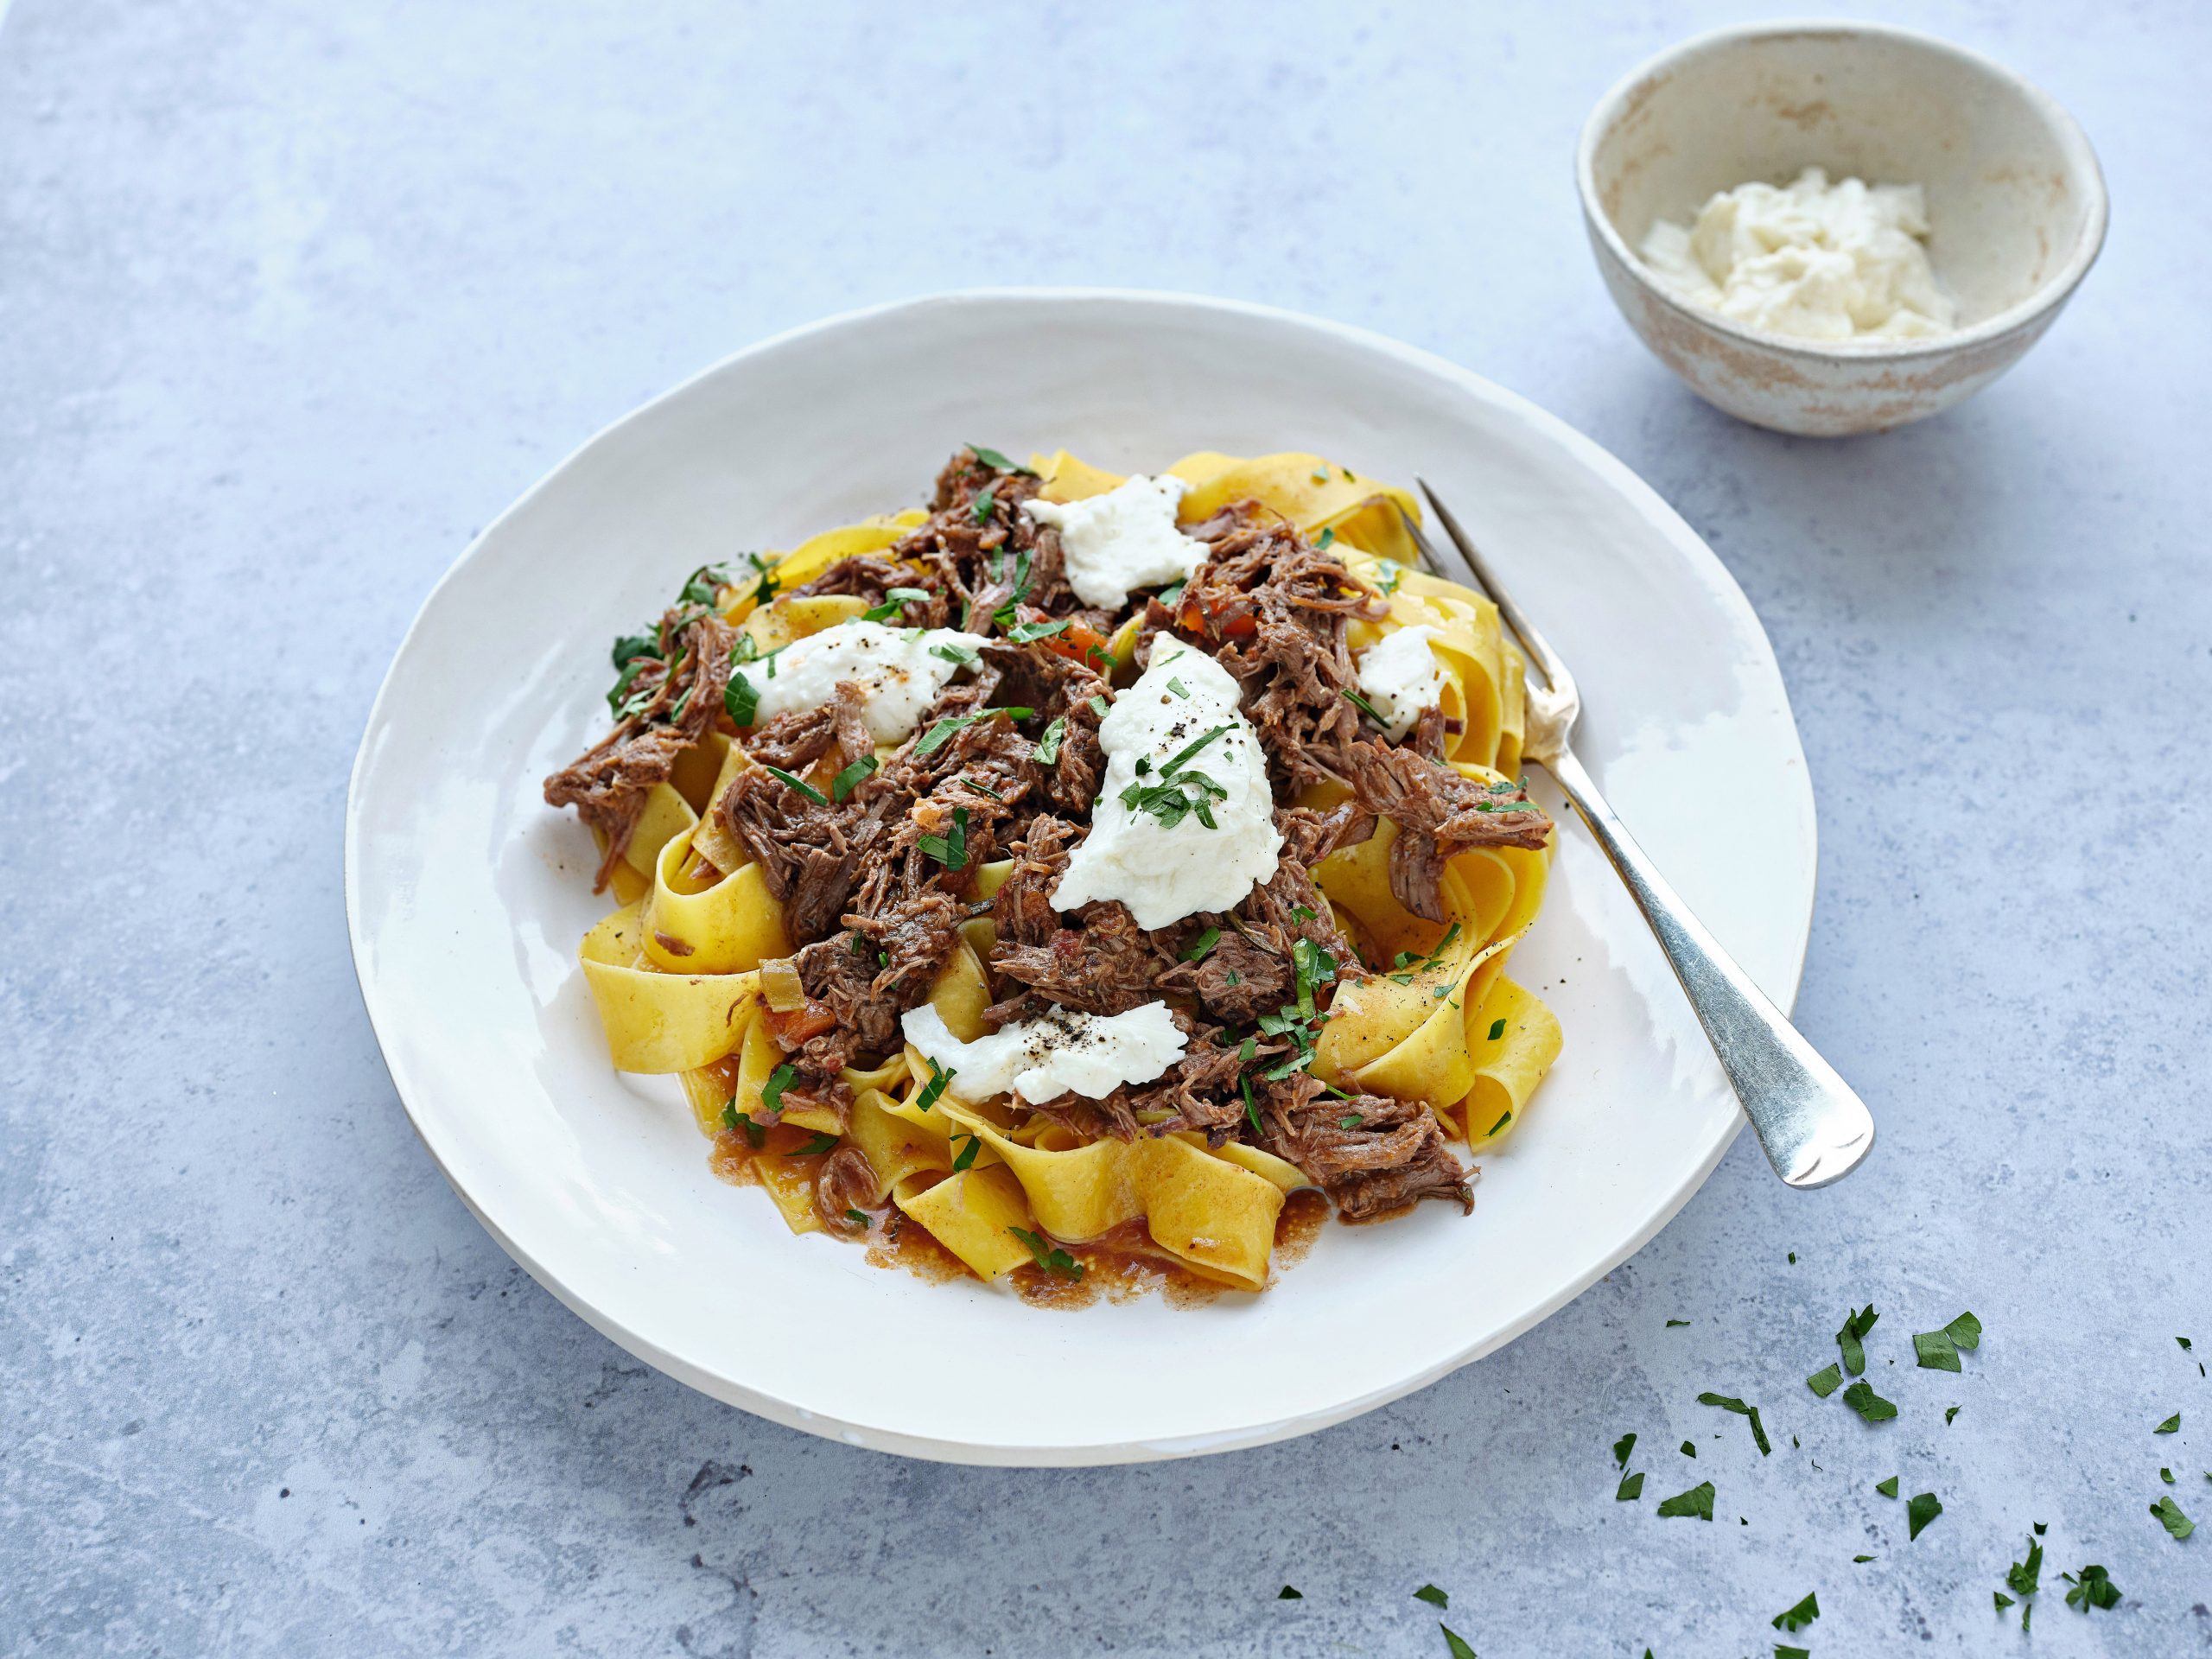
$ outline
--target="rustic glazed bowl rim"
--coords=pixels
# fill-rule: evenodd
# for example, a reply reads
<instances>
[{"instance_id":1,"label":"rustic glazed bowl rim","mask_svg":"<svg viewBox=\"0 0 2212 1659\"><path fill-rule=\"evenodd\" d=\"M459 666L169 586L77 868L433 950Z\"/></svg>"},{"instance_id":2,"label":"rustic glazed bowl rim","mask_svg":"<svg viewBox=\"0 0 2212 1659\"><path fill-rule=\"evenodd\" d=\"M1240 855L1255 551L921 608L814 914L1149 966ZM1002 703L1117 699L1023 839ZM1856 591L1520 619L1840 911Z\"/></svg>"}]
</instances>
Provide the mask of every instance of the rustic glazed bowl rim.
<instances>
[{"instance_id":1,"label":"rustic glazed bowl rim","mask_svg":"<svg viewBox=\"0 0 2212 1659\"><path fill-rule=\"evenodd\" d=\"M2098 258L2108 223L2108 196L2098 157L2080 123L2055 99L2024 77L1987 56L1927 33L1892 25L1836 19L1783 19L1724 27L1694 35L1641 62L1624 75L1600 99L1583 126L1576 151L1577 183L1586 221L1643 290L1675 315L1743 343L1801 359L1830 361L1930 359L2013 334L2063 305ZM1635 90L1675 65L1745 44L1798 35L1879 36L1976 67L2006 85L2040 116L2088 193L2087 218L2064 263L2023 301L1968 327L1934 337L1827 342L1804 340L1755 329L1683 300L1658 281L1627 242L1599 201L1594 168L1595 150Z\"/></svg>"}]
</instances>

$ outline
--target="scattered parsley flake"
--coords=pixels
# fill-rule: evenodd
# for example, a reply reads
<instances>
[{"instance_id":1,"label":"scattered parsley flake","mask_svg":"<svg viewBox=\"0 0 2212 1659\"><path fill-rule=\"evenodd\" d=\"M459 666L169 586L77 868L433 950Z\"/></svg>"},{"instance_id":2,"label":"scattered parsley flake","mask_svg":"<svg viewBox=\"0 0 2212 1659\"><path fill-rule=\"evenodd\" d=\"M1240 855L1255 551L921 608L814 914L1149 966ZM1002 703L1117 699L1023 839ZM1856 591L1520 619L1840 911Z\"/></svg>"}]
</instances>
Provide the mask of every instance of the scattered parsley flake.
<instances>
[{"instance_id":1,"label":"scattered parsley flake","mask_svg":"<svg viewBox=\"0 0 2212 1659\"><path fill-rule=\"evenodd\" d=\"M1051 766L1057 764L1066 728L1066 716L1061 715L1054 718L1043 731L1033 752L1033 759L1041 765Z\"/></svg>"},{"instance_id":2,"label":"scattered parsley flake","mask_svg":"<svg viewBox=\"0 0 2212 1659\"><path fill-rule=\"evenodd\" d=\"M1978 1348L1982 1329L1978 1319L1969 1312L1960 1315L1938 1332L1916 1333L1912 1337L1919 1367L1959 1372L1961 1369L1957 1350Z\"/></svg>"},{"instance_id":3,"label":"scattered parsley flake","mask_svg":"<svg viewBox=\"0 0 2212 1659\"><path fill-rule=\"evenodd\" d=\"M2164 1483L2171 1485L2175 1484L2175 1478L2170 1468L2162 1465L2159 1471L2161 1478Z\"/></svg>"},{"instance_id":4,"label":"scattered parsley flake","mask_svg":"<svg viewBox=\"0 0 2212 1659\"><path fill-rule=\"evenodd\" d=\"M2177 1412L2158 1426L2152 1432L2156 1434L2172 1433L2177 1432L2181 1423L2181 1414Z\"/></svg>"},{"instance_id":5,"label":"scattered parsley flake","mask_svg":"<svg viewBox=\"0 0 2212 1659\"><path fill-rule=\"evenodd\" d=\"M867 755L840 771L832 781L831 794L833 801L842 803L864 780L877 770L878 763L874 755Z\"/></svg>"},{"instance_id":6,"label":"scattered parsley flake","mask_svg":"<svg viewBox=\"0 0 2212 1659\"><path fill-rule=\"evenodd\" d=\"M1208 926L1181 954L1181 960L1193 963L1202 961L1217 944L1221 937L1221 930L1217 926Z\"/></svg>"},{"instance_id":7,"label":"scattered parsley flake","mask_svg":"<svg viewBox=\"0 0 2212 1659\"><path fill-rule=\"evenodd\" d=\"M957 1134L950 1138L957 1141L964 1139L966 1143L954 1160L951 1168L953 1173L961 1173L972 1166L982 1145L980 1136L970 1132L963 1135Z\"/></svg>"},{"instance_id":8,"label":"scattered parsley flake","mask_svg":"<svg viewBox=\"0 0 2212 1659\"><path fill-rule=\"evenodd\" d=\"M1809 1649L1783 1644L1777 1644L1774 1650L1776 1659L1811 1659Z\"/></svg>"},{"instance_id":9,"label":"scattered parsley flake","mask_svg":"<svg viewBox=\"0 0 2212 1659\"><path fill-rule=\"evenodd\" d=\"M1396 592L1405 573L1404 567L1395 561L1384 559L1377 561L1377 569L1386 573L1379 585L1380 590L1385 596L1392 596Z\"/></svg>"},{"instance_id":10,"label":"scattered parsley flake","mask_svg":"<svg viewBox=\"0 0 2212 1659\"><path fill-rule=\"evenodd\" d=\"M1854 1376L1863 1375L1865 1365L1863 1340L1878 1321L1878 1316L1871 1302L1866 1307L1850 1313L1836 1337L1842 1356L1845 1369Z\"/></svg>"},{"instance_id":11,"label":"scattered parsley flake","mask_svg":"<svg viewBox=\"0 0 2212 1659\"><path fill-rule=\"evenodd\" d=\"M1338 1120L1338 1128L1348 1131L1357 1128L1363 1122L1363 1116L1354 1112Z\"/></svg>"},{"instance_id":12,"label":"scattered parsley flake","mask_svg":"<svg viewBox=\"0 0 2212 1659\"><path fill-rule=\"evenodd\" d=\"M2192 1348L2191 1339L2186 1337L2177 1336L2175 1339L2183 1351L2187 1352L2191 1351Z\"/></svg>"},{"instance_id":13,"label":"scattered parsley flake","mask_svg":"<svg viewBox=\"0 0 2212 1659\"><path fill-rule=\"evenodd\" d=\"M1072 625L1072 618L1062 618L1055 620L1021 624L1010 629L1007 636L1011 642L1020 644L1031 643L1061 633Z\"/></svg>"},{"instance_id":14,"label":"scattered parsley flake","mask_svg":"<svg viewBox=\"0 0 2212 1659\"><path fill-rule=\"evenodd\" d=\"M1942 1513L1942 1505L1932 1491L1915 1495L1906 1501L1910 1541L1916 1538L1920 1532Z\"/></svg>"},{"instance_id":15,"label":"scattered parsley flake","mask_svg":"<svg viewBox=\"0 0 2212 1659\"><path fill-rule=\"evenodd\" d=\"M838 1144L838 1138L836 1135L824 1132L817 1132L809 1141L796 1150L792 1156L817 1156L834 1148Z\"/></svg>"},{"instance_id":16,"label":"scattered parsley flake","mask_svg":"<svg viewBox=\"0 0 2212 1659\"><path fill-rule=\"evenodd\" d=\"M1277 1599L1281 1600L1300 1599L1304 1599L1302 1593L1286 1583L1278 1593Z\"/></svg>"},{"instance_id":17,"label":"scattered parsley flake","mask_svg":"<svg viewBox=\"0 0 2212 1659\"><path fill-rule=\"evenodd\" d=\"M763 763L764 769L787 786L802 793L817 804L829 804L829 798L810 783L797 774L783 768Z\"/></svg>"},{"instance_id":18,"label":"scattered parsley flake","mask_svg":"<svg viewBox=\"0 0 2212 1659\"><path fill-rule=\"evenodd\" d=\"M931 1078L916 1096L916 1104L921 1111L927 1113L944 1094L950 1083L957 1074L957 1069L941 1068L934 1059L925 1057L931 1071Z\"/></svg>"},{"instance_id":19,"label":"scattered parsley flake","mask_svg":"<svg viewBox=\"0 0 2212 1659\"><path fill-rule=\"evenodd\" d=\"M1699 1403L1716 1407L1733 1414L1747 1417L1755 1442L1762 1456L1771 1455L1771 1446L1757 1408L1738 1398L1719 1395L1716 1392L1706 1391L1697 1396Z\"/></svg>"},{"instance_id":20,"label":"scattered parsley flake","mask_svg":"<svg viewBox=\"0 0 2212 1659\"><path fill-rule=\"evenodd\" d=\"M1945 1408L1944 1418L1947 1427L1952 1424L1961 1408L1956 1404Z\"/></svg>"},{"instance_id":21,"label":"scattered parsley flake","mask_svg":"<svg viewBox=\"0 0 2212 1659\"><path fill-rule=\"evenodd\" d=\"M1683 1319L1670 1319L1665 1322L1667 1328L1687 1327L1692 1322Z\"/></svg>"},{"instance_id":22,"label":"scattered parsley flake","mask_svg":"<svg viewBox=\"0 0 2212 1659\"><path fill-rule=\"evenodd\" d=\"M885 601L863 612L861 620L873 622L882 622L898 615L906 603L926 602L932 596L925 590L902 587L887 589Z\"/></svg>"},{"instance_id":23,"label":"scattered parsley flake","mask_svg":"<svg viewBox=\"0 0 2212 1659\"><path fill-rule=\"evenodd\" d=\"M846 1218L863 1227L871 1225L871 1219L866 1212L856 1208L848 1208L844 1213Z\"/></svg>"},{"instance_id":24,"label":"scattered parsley flake","mask_svg":"<svg viewBox=\"0 0 2212 1659\"><path fill-rule=\"evenodd\" d=\"M1433 1584L1426 1584L1413 1593L1414 1599L1422 1600L1440 1608L1449 1609L1449 1594Z\"/></svg>"},{"instance_id":25,"label":"scattered parsley flake","mask_svg":"<svg viewBox=\"0 0 2212 1659\"><path fill-rule=\"evenodd\" d=\"M1818 1618L1820 1613L1815 1593L1809 1593L1796 1605L1776 1616L1770 1622L1771 1627L1789 1633L1795 1633Z\"/></svg>"},{"instance_id":26,"label":"scattered parsley flake","mask_svg":"<svg viewBox=\"0 0 2212 1659\"><path fill-rule=\"evenodd\" d=\"M1094 695L1089 700L1089 704L1095 715L1103 719L1109 711L1110 706L1107 698L1102 695Z\"/></svg>"},{"instance_id":27,"label":"scattered parsley flake","mask_svg":"<svg viewBox=\"0 0 2212 1659\"><path fill-rule=\"evenodd\" d=\"M762 1103L771 1113L780 1113L781 1099L786 1089L798 1079L795 1066L786 1062L779 1065L771 1073L762 1090Z\"/></svg>"},{"instance_id":28,"label":"scattered parsley flake","mask_svg":"<svg viewBox=\"0 0 2212 1659\"><path fill-rule=\"evenodd\" d=\"M970 647L947 641L933 645L929 647L929 653L960 666L972 666L980 660L979 653Z\"/></svg>"},{"instance_id":29,"label":"scattered parsley flake","mask_svg":"<svg viewBox=\"0 0 2212 1659\"><path fill-rule=\"evenodd\" d=\"M1171 677L1167 683L1167 690L1179 698L1187 700L1190 695L1187 689L1178 677Z\"/></svg>"},{"instance_id":30,"label":"scattered parsley flake","mask_svg":"<svg viewBox=\"0 0 2212 1659\"><path fill-rule=\"evenodd\" d=\"M1255 1098L1250 1077L1248 1074L1240 1076L1239 1080L1246 1116L1255 1135L1264 1135L1264 1131L1257 1112Z\"/></svg>"},{"instance_id":31,"label":"scattered parsley flake","mask_svg":"<svg viewBox=\"0 0 2212 1659\"><path fill-rule=\"evenodd\" d=\"M1891 1402L1878 1395L1868 1383L1862 1380L1853 1383L1844 1390L1844 1402L1858 1413L1865 1421L1876 1422L1894 1419L1897 1414L1897 1408Z\"/></svg>"},{"instance_id":32,"label":"scattered parsley flake","mask_svg":"<svg viewBox=\"0 0 2212 1659\"><path fill-rule=\"evenodd\" d=\"M1709 1522L1713 1518L1715 1488L1709 1480L1672 1497L1661 1501L1657 1513L1662 1517L1695 1517Z\"/></svg>"},{"instance_id":33,"label":"scattered parsley flake","mask_svg":"<svg viewBox=\"0 0 2212 1659\"><path fill-rule=\"evenodd\" d=\"M916 746L913 753L918 757L927 755L941 747L957 731L979 721L1003 714L1015 721L1033 717L1034 710L1026 707L982 709L968 715L947 716L934 723Z\"/></svg>"},{"instance_id":34,"label":"scattered parsley flake","mask_svg":"<svg viewBox=\"0 0 2212 1659\"><path fill-rule=\"evenodd\" d=\"M1882 1495L1892 1498L1898 1497L1899 1477L1894 1475L1877 1484L1875 1490Z\"/></svg>"},{"instance_id":35,"label":"scattered parsley flake","mask_svg":"<svg viewBox=\"0 0 2212 1659\"><path fill-rule=\"evenodd\" d=\"M1679 1449L1681 1454L1694 1459L1698 1454L1696 1447L1693 1440L1686 1440L1681 1443Z\"/></svg>"},{"instance_id":36,"label":"scattered parsley flake","mask_svg":"<svg viewBox=\"0 0 2212 1659\"><path fill-rule=\"evenodd\" d=\"M2123 1597L2103 1566L2092 1564L2081 1568L2079 1574L2062 1573L2062 1577L2075 1586L2066 1593L2066 1603L2086 1614L2092 1606L2107 1611L2117 1605Z\"/></svg>"},{"instance_id":37,"label":"scattered parsley flake","mask_svg":"<svg viewBox=\"0 0 2212 1659\"><path fill-rule=\"evenodd\" d=\"M1640 1471L1624 1476L1618 1484L1616 1495L1617 1501L1635 1501L1640 1499L1644 1478L1644 1472Z\"/></svg>"},{"instance_id":38,"label":"scattered parsley flake","mask_svg":"<svg viewBox=\"0 0 2212 1659\"><path fill-rule=\"evenodd\" d=\"M1390 722L1385 720L1365 696L1348 688L1340 688L1340 694L1379 726L1388 728Z\"/></svg>"},{"instance_id":39,"label":"scattered parsley flake","mask_svg":"<svg viewBox=\"0 0 2212 1659\"><path fill-rule=\"evenodd\" d=\"M1637 1438L1634 1432L1629 1432L1613 1445L1612 1450L1617 1460L1617 1466L1624 1469Z\"/></svg>"},{"instance_id":40,"label":"scattered parsley flake","mask_svg":"<svg viewBox=\"0 0 2212 1659\"><path fill-rule=\"evenodd\" d=\"M1050 1273L1068 1278L1071 1281L1080 1281L1085 1270L1063 1248L1047 1247L1046 1241L1035 1232L1017 1227L1009 1227L1008 1230L1027 1247L1038 1266Z\"/></svg>"},{"instance_id":41,"label":"scattered parsley flake","mask_svg":"<svg viewBox=\"0 0 2212 1659\"><path fill-rule=\"evenodd\" d=\"M1468 1643L1448 1627L1440 1622L1439 1628L1445 1637L1448 1659L1478 1659L1478 1656Z\"/></svg>"},{"instance_id":42,"label":"scattered parsley flake","mask_svg":"<svg viewBox=\"0 0 2212 1659\"><path fill-rule=\"evenodd\" d=\"M1495 1138L1512 1120L1514 1114L1509 1109L1485 1133L1485 1138Z\"/></svg>"},{"instance_id":43,"label":"scattered parsley flake","mask_svg":"<svg viewBox=\"0 0 2212 1659\"><path fill-rule=\"evenodd\" d=\"M1494 1043L1501 1039L1504 1033L1507 1021L1503 1018L1499 1018L1491 1024L1488 1032L1488 1040Z\"/></svg>"},{"instance_id":44,"label":"scattered parsley flake","mask_svg":"<svg viewBox=\"0 0 2212 1659\"><path fill-rule=\"evenodd\" d=\"M1014 462L1000 452L987 446L969 443L967 447L981 463L997 471L1032 477L1041 476L1035 469Z\"/></svg>"},{"instance_id":45,"label":"scattered parsley flake","mask_svg":"<svg viewBox=\"0 0 2212 1659\"><path fill-rule=\"evenodd\" d=\"M954 807L950 832L944 836L926 836L917 838L916 846L925 855L933 859L951 872L963 868L967 861L966 835L968 821L967 808Z\"/></svg>"},{"instance_id":46,"label":"scattered parsley flake","mask_svg":"<svg viewBox=\"0 0 2212 1659\"><path fill-rule=\"evenodd\" d=\"M1333 526L1325 527L1313 544L1316 551L1326 551L1334 543L1336 537Z\"/></svg>"},{"instance_id":47,"label":"scattered parsley flake","mask_svg":"<svg viewBox=\"0 0 2212 1659\"><path fill-rule=\"evenodd\" d=\"M1871 1554L1859 1554L1853 1558L1854 1564L1863 1564L1873 1561L1878 1558Z\"/></svg>"},{"instance_id":48,"label":"scattered parsley flake","mask_svg":"<svg viewBox=\"0 0 2212 1659\"><path fill-rule=\"evenodd\" d=\"M2181 1510L2171 1496L2162 1496L2158 1500L2149 1506L2150 1512L2177 1542L2186 1539L2195 1531L2195 1524Z\"/></svg>"},{"instance_id":49,"label":"scattered parsley flake","mask_svg":"<svg viewBox=\"0 0 2212 1659\"><path fill-rule=\"evenodd\" d=\"M1841 1372L1837 1364L1832 1363L1806 1379L1807 1385L1818 1397L1827 1398L1841 1385Z\"/></svg>"}]
</instances>

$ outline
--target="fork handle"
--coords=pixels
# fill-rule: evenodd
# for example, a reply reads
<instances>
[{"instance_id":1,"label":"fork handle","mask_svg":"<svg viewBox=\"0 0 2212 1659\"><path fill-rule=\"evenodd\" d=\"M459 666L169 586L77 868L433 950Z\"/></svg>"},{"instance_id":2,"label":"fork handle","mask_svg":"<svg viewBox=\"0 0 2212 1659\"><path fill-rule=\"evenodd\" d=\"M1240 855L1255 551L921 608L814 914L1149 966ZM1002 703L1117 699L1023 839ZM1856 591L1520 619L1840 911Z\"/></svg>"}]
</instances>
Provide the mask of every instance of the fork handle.
<instances>
[{"instance_id":1,"label":"fork handle","mask_svg":"<svg viewBox=\"0 0 2212 1659\"><path fill-rule=\"evenodd\" d=\"M1544 761L1627 887L1656 938L1777 1175L1793 1187L1816 1188L1835 1181L1855 1167L1874 1144L1874 1123L1866 1105L1701 925L1628 831L1578 759L1563 745L1556 760Z\"/></svg>"}]
</instances>

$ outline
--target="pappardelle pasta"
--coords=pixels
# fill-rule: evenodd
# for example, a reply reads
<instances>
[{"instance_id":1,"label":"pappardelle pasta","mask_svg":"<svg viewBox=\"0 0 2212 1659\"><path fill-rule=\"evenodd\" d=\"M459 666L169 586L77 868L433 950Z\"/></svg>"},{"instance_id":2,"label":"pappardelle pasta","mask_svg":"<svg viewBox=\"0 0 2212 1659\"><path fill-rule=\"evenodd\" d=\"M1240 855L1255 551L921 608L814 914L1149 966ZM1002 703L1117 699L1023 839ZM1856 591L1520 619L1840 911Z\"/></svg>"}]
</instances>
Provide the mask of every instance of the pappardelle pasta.
<instances>
[{"instance_id":1,"label":"pappardelle pasta","mask_svg":"<svg viewBox=\"0 0 2212 1659\"><path fill-rule=\"evenodd\" d=\"M931 503L695 572L658 622L614 644L613 730L544 786L549 804L575 806L600 843L599 881L620 904L583 938L580 959L619 1070L678 1075L702 1130L745 1163L794 1232L880 1239L917 1226L982 1280L1081 1277L1089 1244L1133 1238L1210 1285L1263 1289L1287 1196L1318 1189L1346 1220L1382 1218L1431 1197L1471 1209L1470 1172L1450 1142L1481 1150L1510 1135L1562 1041L1550 1011L1504 971L1542 900L1554 828L1519 779L1524 667L1487 598L1421 570L1406 525L1413 499L1312 454L1189 455L1155 476L1116 477L1060 452L1020 464L985 447L963 447L941 473Z\"/></svg>"}]
</instances>

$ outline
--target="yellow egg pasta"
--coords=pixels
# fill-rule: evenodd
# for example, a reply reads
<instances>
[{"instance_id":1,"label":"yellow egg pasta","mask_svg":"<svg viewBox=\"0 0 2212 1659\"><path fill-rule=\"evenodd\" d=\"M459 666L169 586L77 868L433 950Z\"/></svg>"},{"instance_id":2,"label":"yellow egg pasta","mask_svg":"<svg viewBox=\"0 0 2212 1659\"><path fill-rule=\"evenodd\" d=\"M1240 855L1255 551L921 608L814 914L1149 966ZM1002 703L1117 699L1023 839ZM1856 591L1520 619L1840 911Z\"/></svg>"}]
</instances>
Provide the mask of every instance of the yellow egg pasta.
<instances>
[{"instance_id":1,"label":"yellow egg pasta","mask_svg":"<svg viewBox=\"0 0 2212 1659\"><path fill-rule=\"evenodd\" d=\"M1211 1287L1262 1291L1288 1196L1319 1185L1345 1210L1466 1193L1467 1173L1443 1141L1494 1149L1517 1130L1565 1039L1553 1014L1506 967L1541 912L1554 834L1520 782L1526 666L1490 600L1419 567L1414 498L1314 454L1184 455L1153 486L1057 450L1018 465L990 450L962 450L938 484L938 499L695 573L658 626L617 640L616 736L548 782L547 799L575 804L599 841L616 907L583 938L579 961L618 1070L677 1075L696 1121L763 1190L791 1231L856 1237L918 1226L982 1280L1078 1281L1101 1251L1141 1247ZM1279 840L1318 849L1258 882L1247 900L1145 930L1111 902L1063 912L1039 897L1111 809L1140 827L1211 822L1220 753L1171 758L1104 786L1112 710L1164 638L1199 644L1235 674L1273 779ZM1147 575L1109 624L1073 601L1065 569L1104 557L1065 520L1049 533L1023 503L1053 503L1098 525L1149 489L1192 559L1186 575ZM1417 733L1395 738L1354 683L1337 696L1271 674L1282 629L1302 626L1356 666L1399 629L1426 628L1433 674ZM1137 1076L1121 1026L1148 995L1180 1033L1179 1058ZM887 741L861 718L889 688L927 677L912 733ZM819 705L759 721L746 696L776 674ZM1418 744L1414 795L1370 795ZM1331 734L1307 750L1285 745L1294 728ZM1076 1058L1105 1055L1096 1084Z\"/></svg>"}]
</instances>

